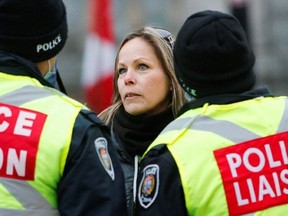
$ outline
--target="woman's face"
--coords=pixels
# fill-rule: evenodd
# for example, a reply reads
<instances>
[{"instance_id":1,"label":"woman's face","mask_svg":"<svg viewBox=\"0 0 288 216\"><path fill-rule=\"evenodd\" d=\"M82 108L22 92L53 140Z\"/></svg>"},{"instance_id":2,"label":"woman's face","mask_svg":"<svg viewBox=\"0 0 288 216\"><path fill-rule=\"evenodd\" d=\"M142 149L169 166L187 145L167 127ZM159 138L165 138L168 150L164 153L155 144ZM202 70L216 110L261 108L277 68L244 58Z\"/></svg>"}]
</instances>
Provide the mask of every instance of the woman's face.
<instances>
[{"instance_id":1,"label":"woman's face","mask_svg":"<svg viewBox=\"0 0 288 216\"><path fill-rule=\"evenodd\" d=\"M117 81L118 87L122 102L126 111L127 112L132 115L149 114L155 114L165 110L170 105L170 98L169 96L171 87L171 83L164 71L160 62L151 46L144 40L140 38L134 38L126 43L119 52L119 60L117 65L117 69L119 76Z\"/></svg>"}]
</instances>

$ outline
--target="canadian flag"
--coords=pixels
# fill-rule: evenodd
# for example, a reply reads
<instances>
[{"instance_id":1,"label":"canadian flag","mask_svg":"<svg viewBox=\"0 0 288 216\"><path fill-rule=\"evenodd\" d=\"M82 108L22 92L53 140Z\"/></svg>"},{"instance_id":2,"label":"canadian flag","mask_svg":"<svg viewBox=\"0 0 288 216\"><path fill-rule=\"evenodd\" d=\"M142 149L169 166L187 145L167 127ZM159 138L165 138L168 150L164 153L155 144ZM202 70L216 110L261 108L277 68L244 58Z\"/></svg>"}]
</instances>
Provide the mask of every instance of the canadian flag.
<instances>
[{"instance_id":1,"label":"canadian flag","mask_svg":"<svg viewBox=\"0 0 288 216\"><path fill-rule=\"evenodd\" d=\"M87 103L87 106L98 114L111 104L111 100L113 92L113 81L114 63L116 54L116 50L114 36L112 14L112 0L89 0L88 5L88 33L84 50L82 74L82 85L84 89L85 102Z\"/></svg>"}]
</instances>

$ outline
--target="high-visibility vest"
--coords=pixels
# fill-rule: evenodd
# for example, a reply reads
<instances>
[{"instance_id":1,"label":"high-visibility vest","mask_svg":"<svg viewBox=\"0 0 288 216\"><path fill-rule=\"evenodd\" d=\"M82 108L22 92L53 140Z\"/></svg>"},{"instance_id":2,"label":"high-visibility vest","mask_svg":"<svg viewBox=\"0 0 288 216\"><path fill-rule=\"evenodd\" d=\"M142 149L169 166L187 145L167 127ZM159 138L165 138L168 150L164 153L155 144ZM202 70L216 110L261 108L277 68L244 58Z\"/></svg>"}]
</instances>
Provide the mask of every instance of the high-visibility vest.
<instances>
[{"instance_id":1,"label":"high-visibility vest","mask_svg":"<svg viewBox=\"0 0 288 216\"><path fill-rule=\"evenodd\" d=\"M166 127L148 149L145 154L152 148L160 144L166 144L177 165L183 187L187 211L191 215L286 215L288 211L288 103L287 97L267 97L253 99L226 105L212 105L206 104L200 108L189 110Z\"/></svg>"},{"instance_id":2,"label":"high-visibility vest","mask_svg":"<svg viewBox=\"0 0 288 216\"><path fill-rule=\"evenodd\" d=\"M72 133L75 120L80 110L85 107L81 104L71 99L54 89L42 86L36 79L23 76L15 76L6 74L0 72L0 201L0 215L59 215L57 208L57 185L62 177L65 164L71 142Z\"/></svg>"}]
</instances>

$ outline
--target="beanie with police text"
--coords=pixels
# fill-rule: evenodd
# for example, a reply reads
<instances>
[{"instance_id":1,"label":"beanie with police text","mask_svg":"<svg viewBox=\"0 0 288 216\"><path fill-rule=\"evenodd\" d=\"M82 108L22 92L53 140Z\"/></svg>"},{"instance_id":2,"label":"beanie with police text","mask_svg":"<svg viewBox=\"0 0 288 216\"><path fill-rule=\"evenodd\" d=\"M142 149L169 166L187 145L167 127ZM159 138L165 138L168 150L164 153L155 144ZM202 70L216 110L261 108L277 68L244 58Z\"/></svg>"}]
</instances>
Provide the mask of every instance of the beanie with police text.
<instances>
[{"instance_id":1,"label":"beanie with police text","mask_svg":"<svg viewBox=\"0 0 288 216\"><path fill-rule=\"evenodd\" d=\"M68 31L66 13L66 9L62 0L0 0L0 50L20 56L35 62L40 62L51 58L52 57L57 55L63 48L67 38Z\"/></svg>"},{"instance_id":2,"label":"beanie with police text","mask_svg":"<svg viewBox=\"0 0 288 216\"><path fill-rule=\"evenodd\" d=\"M254 53L249 44L245 33L239 21L233 16L221 12L208 10L199 12L192 15L187 19L181 28L177 36L173 52L174 56L175 71L179 82L185 91L196 98L214 95L234 93L241 93L249 90L255 85L255 75L253 69L255 62L255 58Z\"/></svg>"}]
</instances>

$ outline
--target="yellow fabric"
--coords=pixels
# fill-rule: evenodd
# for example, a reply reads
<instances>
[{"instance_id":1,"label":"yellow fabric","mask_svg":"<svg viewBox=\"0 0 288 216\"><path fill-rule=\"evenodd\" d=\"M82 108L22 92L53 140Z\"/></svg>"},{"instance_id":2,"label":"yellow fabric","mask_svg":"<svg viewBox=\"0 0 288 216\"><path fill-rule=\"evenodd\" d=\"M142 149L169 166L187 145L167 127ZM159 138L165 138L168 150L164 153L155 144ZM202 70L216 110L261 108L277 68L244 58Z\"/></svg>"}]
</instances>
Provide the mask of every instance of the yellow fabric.
<instances>
[{"instance_id":1,"label":"yellow fabric","mask_svg":"<svg viewBox=\"0 0 288 216\"><path fill-rule=\"evenodd\" d=\"M10 191L7 191L5 187L3 187L0 183L0 190L1 196L1 200L3 200L2 197L5 197L5 202L1 202L0 204L0 208L8 208L8 209L10 208L23 210L25 208L21 205L22 204L18 202L9 192Z\"/></svg>"},{"instance_id":2,"label":"yellow fabric","mask_svg":"<svg viewBox=\"0 0 288 216\"><path fill-rule=\"evenodd\" d=\"M202 116L206 116L215 120L225 120L250 131L262 137L274 134L276 133L284 111L285 101L286 97L279 97L277 98L261 98L225 105L211 105L205 104L203 107L188 111L173 122L163 131L149 147L144 155L148 153L150 149L160 144L166 144L178 167L182 184L184 189L184 194L189 215L199 216L206 215L228 215L228 208L221 176L214 156L213 151L225 147L235 145L232 141L213 132L196 129L193 128L194 123ZM256 213L255 215L281 215L288 210L288 206L280 206ZM186 119L182 127L179 128L176 124L180 119ZM258 123L263 121L263 125Z\"/></svg>"},{"instance_id":3,"label":"yellow fabric","mask_svg":"<svg viewBox=\"0 0 288 216\"><path fill-rule=\"evenodd\" d=\"M47 115L46 121L40 138L36 162L35 180L27 182L36 190L50 203L53 208L57 208L57 204L56 189L63 172L67 155L69 150L71 141L73 128L77 115L82 108L87 109L85 106L76 101L75 101L60 93L54 89L42 86L36 79L20 76L16 76L0 73L0 96L16 90L25 86L33 86L37 88L40 88L51 93L51 96L45 97L30 101L21 105L20 107L39 112ZM0 208L6 208L21 209L21 203L17 202L12 196L7 194L7 190L0 186ZM22 96L20 92L18 97L24 97L28 95ZM21 188L18 192L21 193Z\"/></svg>"}]
</instances>

